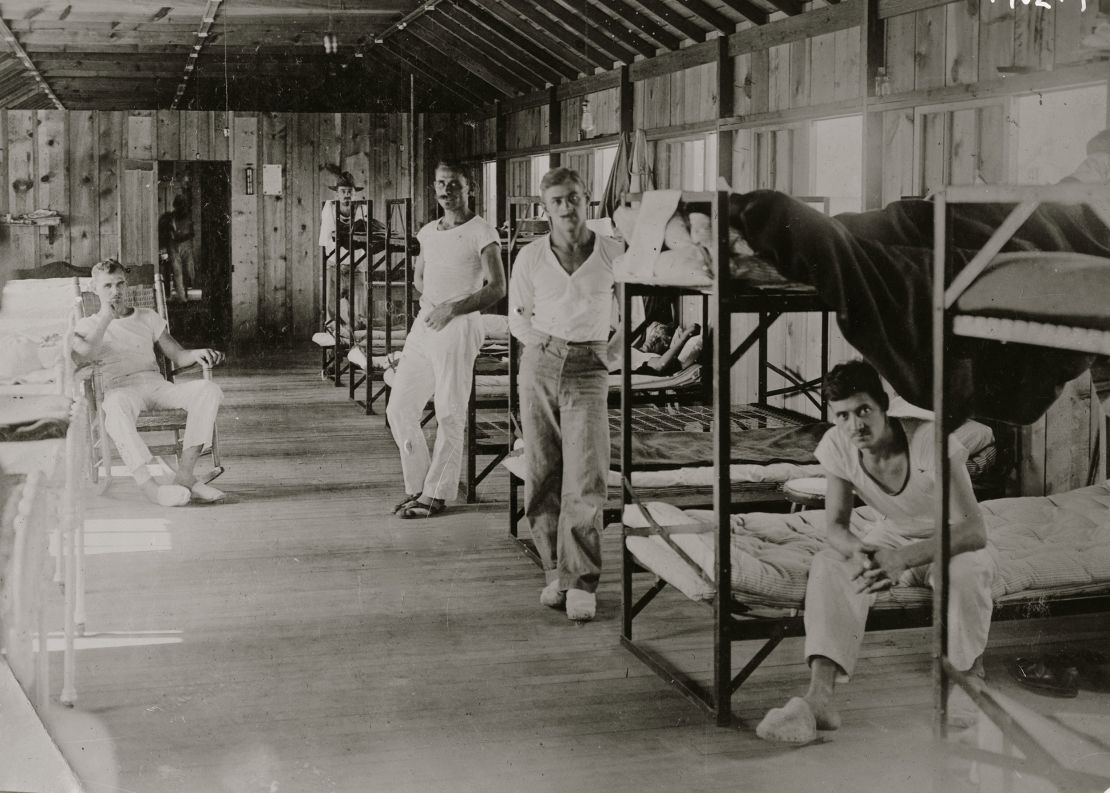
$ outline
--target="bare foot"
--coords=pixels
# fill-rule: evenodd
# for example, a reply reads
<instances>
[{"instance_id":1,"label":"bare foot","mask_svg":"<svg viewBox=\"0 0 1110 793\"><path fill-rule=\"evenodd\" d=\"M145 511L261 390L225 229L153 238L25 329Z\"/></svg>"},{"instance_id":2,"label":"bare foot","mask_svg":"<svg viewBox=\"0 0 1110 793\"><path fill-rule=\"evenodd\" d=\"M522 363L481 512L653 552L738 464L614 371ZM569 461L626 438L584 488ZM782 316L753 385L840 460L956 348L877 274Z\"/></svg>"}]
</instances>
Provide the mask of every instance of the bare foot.
<instances>
[{"instance_id":1,"label":"bare foot","mask_svg":"<svg viewBox=\"0 0 1110 793\"><path fill-rule=\"evenodd\" d=\"M829 701L821 698L807 696L803 697L809 706L815 718L818 730L837 730L841 725L841 718L839 713L832 705Z\"/></svg>"}]
</instances>

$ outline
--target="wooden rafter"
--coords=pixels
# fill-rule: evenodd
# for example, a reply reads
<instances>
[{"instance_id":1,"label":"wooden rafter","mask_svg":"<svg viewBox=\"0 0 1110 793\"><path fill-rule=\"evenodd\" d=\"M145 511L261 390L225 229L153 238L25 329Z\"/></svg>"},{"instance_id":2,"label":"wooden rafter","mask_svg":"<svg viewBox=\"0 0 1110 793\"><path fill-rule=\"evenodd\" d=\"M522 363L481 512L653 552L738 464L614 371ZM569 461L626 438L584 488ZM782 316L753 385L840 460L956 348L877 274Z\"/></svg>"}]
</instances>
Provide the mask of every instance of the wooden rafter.
<instances>
[{"instance_id":1,"label":"wooden rafter","mask_svg":"<svg viewBox=\"0 0 1110 793\"><path fill-rule=\"evenodd\" d=\"M684 0L684 5L691 13L707 22L714 28L726 34L735 32L736 23L726 16L702 0Z\"/></svg>"},{"instance_id":2,"label":"wooden rafter","mask_svg":"<svg viewBox=\"0 0 1110 793\"><path fill-rule=\"evenodd\" d=\"M394 37L401 43L407 42L411 47L414 42L419 42L419 46L414 47L414 52L427 61L434 59L440 63L442 71L469 74L472 80L483 85L492 92L496 98L513 96L522 91L525 84L507 80L486 65L463 53L427 29L422 22L408 25L403 32L398 32Z\"/></svg>"},{"instance_id":3,"label":"wooden rafter","mask_svg":"<svg viewBox=\"0 0 1110 793\"><path fill-rule=\"evenodd\" d=\"M596 66L583 57L581 51L576 51L564 45L561 41L540 37L535 27L515 13L501 5L495 0L470 0L468 7L481 18L485 17L494 21L490 24L499 24L512 31L522 39L525 45L534 49L539 48L546 51L576 70L576 73L591 73Z\"/></svg>"},{"instance_id":4,"label":"wooden rafter","mask_svg":"<svg viewBox=\"0 0 1110 793\"><path fill-rule=\"evenodd\" d=\"M513 53L505 48L489 46L488 42L445 15L442 5L435 15L425 15L422 21L434 28L443 36L457 41L458 45L471 53L482 54L501 69L518 76L524 80L530 89L542 87L549 82L557 82L559 77L557 72L547 69L537 70L532 67L531 62L517 59Z\"/></svg>"},{"instance_id":5,"label":"wooden rafter","mask_svg":"<svg viewBox=\"0 0 1110 793\"><path fill-rule=\"evenodd\" d=\"M590 23L590 36L603 36L602 43L607 39L611 40L624 51L616 51L617 60L630 63L637 53L646 57L652 57L656 52L656 47L622 25L586 0L551 0L543 6L572 30L581 33L581 14L584 8L587 21Z\"/></svg>"},{"instance_id":6,"label":"wooden rafter","mask_svg":"<svg viewBox=\"0 0 1110 793\"><path fill-rule=\"evenodd\" d=\"M608 9L620 19L656 41L664 48L670 50L679 49L680 39L664 29L664 28L638 9L632 6L625 0L594 0L600 5Z\"/></svg>"},{"instance_id":7,"label":"wooden rafter","mask_svg":"<svg viewBox=\"0 0 1110 793\"><path fill-rule=\"evenodd\" d=\"M385 55L404 66L405 70L421 74L444 90L458 97L469 105L475 106L484 104L490 101L490 97L482 93L475 93L459 79L457 74L442 73L426 59L413 57L411 53L406 54L403 46L398 46L395 42L385 41L375 47L371 52Z\"/></svg>"},{"instance_id":8,"label":"wooden rafter","mask_svg":"<svg viewBox=\"0 0 1110 793\"><path fill-rule=\"evenodd\" d=\"M558 40L572 50L577 48L591 64L590 73L595 68L612 68L612 57L601 50L596 43L590 44L583 41L580 32L576 35L571 33L564 27L549 16L540 11L538 5L527 0L502 0L503 3L511 8L521 16L529 20L539 28L541 32Z\"/></svg>"},{"instance_id":9,"label":"wooden rafter","mask_svg":"<svg viewBox=\"0 0 1110 793\"><path fill-rule=\"evenodd\" d=\"M770 17L769 13L749 0L720 0L723 4L756 25L763 25L768 23ZM802 0L781 0L781 5L775 5L781 10L785 11L789 8L798 9L792 13L800 13L802 9Z\"/></svg>"},{"instance_id":10,"label":"wooden rafter","mask_svg":"<svg viewBox=\"0 0 1110 793\"><path fill-rule=\"evenodd\" d=\"M790 16L795 16L804 13L805 9L802 0L767 0L779 10Z\"/></svg>"},{"instance_id":11,"label":"wooden rafter","mask_svg":"<svg viewBox=\"0 0 1110 793\"><path fill-rule=\"evenodd\" d=\"M520 74L502 65L489 55L487 50L474 48L471 44L461 41L442 28L429 14L410 24L406 30L412 34L421 38L440 51L453 59L507 96L511 96L543 86L543 82L531 83Z\"/></svg>"},{"instance_id":12,"label":"wooden rafter","mask_svg":"<svg viewBox=\"0 0 1110 793\"><path fill-rule=\"evenodd\" d=\"M44 93L58 109L64 109L64 107L35 65L14 34L4 21L0 18L0 36L8 47L22 63L25 74L30 76L37 85L35 90Z\"/></svg>"},{"instance_id":13,"label":"wooden rafter","mask_svg":"<svg viewBox=\"0 0 1110 793\"><path fill-rule=\"evenodd\" d=\"M195 39L185 65L185 70L181 80L177 87L175 97L170 106L172 110L176 109L181 98L184 94L188 83L195 69L199 55L207 41L210 31L222 4L222 0L207 0L199 25L195 33Z\"/></svg>"},{"instance_id":14,"label":"wooden rafter","mask_svg":"<svg viewBox=\"0 0 1110 793\"><path fill-rule=\"evenodd\" d=\"M696 42L700 42L706 40L706 32L695 23L679 14L659 0L637 0L645 9L671 27L679 31L685 37Z\"/></svg>"},{"instance_id":15,"label":"wooden rafter","mask_svg":"<svg viewBox=\"0 0 1110 793\"><path fill-rule=\"evenodd\" d=\"M515 59L552 83L558 82L560 78L573 79L579 72L556 58L544 57L545 51L536 49L533 42L526 41L512 30L483 14L474 6L466 2L441 4L438 9L446 18L450 19L454 28L485 42L487 46L504 51L507 56Z\"/></svg>"}]
</instances>

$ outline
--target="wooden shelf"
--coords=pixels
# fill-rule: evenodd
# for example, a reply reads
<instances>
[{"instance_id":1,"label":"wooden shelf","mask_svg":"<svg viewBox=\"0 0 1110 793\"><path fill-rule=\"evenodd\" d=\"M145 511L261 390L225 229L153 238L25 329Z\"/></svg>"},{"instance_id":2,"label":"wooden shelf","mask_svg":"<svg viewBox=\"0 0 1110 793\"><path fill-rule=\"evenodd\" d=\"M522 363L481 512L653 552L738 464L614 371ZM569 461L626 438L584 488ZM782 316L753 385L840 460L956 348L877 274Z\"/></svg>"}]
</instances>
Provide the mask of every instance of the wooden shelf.
<instances>
[{"instance_id":1,"label":"wooden shelf","mask_svg":"<svg viewBox=\"0 0 1110 793\"><path fill-rule=\"evenodd\" d=\"M62 219L60 215L56 215L38 218L13 217L9 215L0 215L0 225L27 226L37 226L48 227L60 225Z\"/></svg>"}]
</instances>

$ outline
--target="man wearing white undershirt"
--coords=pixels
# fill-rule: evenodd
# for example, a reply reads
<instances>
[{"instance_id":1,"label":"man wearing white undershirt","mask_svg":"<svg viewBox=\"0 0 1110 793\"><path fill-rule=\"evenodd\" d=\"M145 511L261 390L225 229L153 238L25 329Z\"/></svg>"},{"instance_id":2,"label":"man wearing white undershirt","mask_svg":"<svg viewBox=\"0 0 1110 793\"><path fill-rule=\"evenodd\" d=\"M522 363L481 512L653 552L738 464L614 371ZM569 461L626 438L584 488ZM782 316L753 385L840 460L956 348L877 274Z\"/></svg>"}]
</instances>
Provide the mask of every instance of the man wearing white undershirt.
<instances>
[{"instance_id":1,"label":"man wearing white undershirt","mask_svg":"<svg viewBox=\"0 0 1110 793\"><path fill-rule=\"evenodd\" d=\"M551 222L551 233L523 248L515 260L510 285L510 330L524 345L521 366L521 402L527 472L525 483L525 513L545 570L546 584L540 595L542 605L565 609L569 620L590 620L596 615L596 591L601 571L600 528L607 491L606 478L610 452L607 414L609 341L614 293L613 260L624 251L620 242L593 234L586 226L587 193L581 177L573 170L557 167L542 177L541 194Z\"/></svg>"},{"instance_id":2,"label":"man wearing white undershirt","mask_svg":"<svg viewBox=\"0 0 1110 793\"><path fill-rule=\"evenodd\" d=\"M435 171L435 194L444 216L429 223L418 232L421 254L414 267L414 285L421 293L419 313L407 337L392 386L386 415L400 451L406 494L394 511L401 518L426 518L444 511L445 502L457 493L462 460L466 410L470 399L474 364L485 336L479 312L503 298L506 290L497 231L469 208L470 179L464 168L458 163L440 162ZM429 398L433 398L437 425L434 448L430 455L421 424L422 412Z\"/></svg>"}]
</instances>

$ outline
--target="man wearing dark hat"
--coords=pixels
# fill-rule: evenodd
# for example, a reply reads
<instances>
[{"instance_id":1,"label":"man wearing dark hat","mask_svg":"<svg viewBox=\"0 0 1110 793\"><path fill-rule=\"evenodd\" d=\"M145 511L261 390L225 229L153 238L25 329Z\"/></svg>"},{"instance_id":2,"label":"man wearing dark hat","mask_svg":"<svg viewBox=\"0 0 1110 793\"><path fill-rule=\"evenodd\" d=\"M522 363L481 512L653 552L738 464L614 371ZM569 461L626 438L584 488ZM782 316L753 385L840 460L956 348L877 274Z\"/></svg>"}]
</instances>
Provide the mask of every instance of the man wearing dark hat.
<instances>
[{"instance_id":1,"label":"man wearing dark hat","mask_svg":"<svg viewBox=\"0 0 1110 793\"><path fill-rule=\"evenodd\" d=\"M353 194L363 190L363 186L357 186L351 172L341 171L333 166L328 166L329 170L336 174L336 182L331 187L337 199L325 201L321 213L319 244L325 249L327 276L327 304L329 313L334 303L334 297L337 286L335 270L337 246L345 269L354 262L357 267L362 257L361 269L365 269L365 250L360 254L356 251L353 257L348 254L346 247L352 239L352 229L366 233L366 207L365 203L353 204ZM341 274L339 286L341 296L340 311L343 323L351 327L354 322L350 312L351 296L345 294L346 272ZM365 306L358 305L360 297L354 295L357 317L360 307L365 314Z\"/></svg>"}]
</instances>

